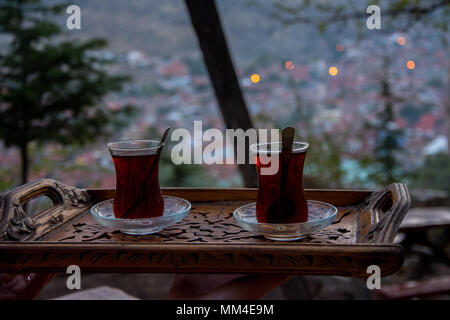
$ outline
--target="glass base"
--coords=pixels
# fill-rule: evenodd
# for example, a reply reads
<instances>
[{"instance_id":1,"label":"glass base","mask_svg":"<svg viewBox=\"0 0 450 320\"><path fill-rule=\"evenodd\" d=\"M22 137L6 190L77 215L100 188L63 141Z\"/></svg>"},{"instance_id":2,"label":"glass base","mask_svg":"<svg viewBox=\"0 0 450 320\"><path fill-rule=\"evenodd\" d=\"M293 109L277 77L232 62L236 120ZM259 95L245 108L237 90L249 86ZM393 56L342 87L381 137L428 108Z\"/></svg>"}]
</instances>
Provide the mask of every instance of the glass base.
<instances>
[{"instance_id":1,"label":"glass base","mask_svg":"<svg viewBox=\"0 0 450 320\"><path fill-rule=\"evenodd\" d=\"M299 240L305 238L305 236L295 237L279 237L267 236L263 236L267 239L277 241L292 241Z\"/></svg>"},{"instance_id":2,"label":"glass base","mask_svg":"<svg viewBox=\"0 0 450 320\"><path fill-rule=\"evenodd\" d=\"M237 224L246 230L253 233L263 235L265 238L276 241L293 241L298 240L320 231L330 225L337 215L337 208L330 204L317 201L308 200L308 219L306 222L292 223L262 223L257 221L256 212L256 203L247 204L235 210L233 215Z\"/></svg>"},{"instance_id":3,"label":"glass base","mask_svg":"<svg viewBox=\"0 0 450 320\"><path fill-rule=\"evenodd\" d=\"M103 226L115 230L120 230L122 233L130 235L147 235L159 232L165 228L173 225L184 219L188 213L192 205L186 200L177 197L163 196L164 202L164 215L150 218L134 219L115 218L113 207L113 199L107 200L94 205L90 210L92 215L97 222Z\"/></svg>"},{"instance_id":4,"label":"glass base","mask_svg":"<svg viewBox=\"0 0 450 320\"><path fill-rule=\"evenodd\" d=\"M125 234L132 235L148 235L160 232L164 228L159 228L155 229L149 229L133 230L121 229L120 231Z\"/></svg>"}]
</instances>

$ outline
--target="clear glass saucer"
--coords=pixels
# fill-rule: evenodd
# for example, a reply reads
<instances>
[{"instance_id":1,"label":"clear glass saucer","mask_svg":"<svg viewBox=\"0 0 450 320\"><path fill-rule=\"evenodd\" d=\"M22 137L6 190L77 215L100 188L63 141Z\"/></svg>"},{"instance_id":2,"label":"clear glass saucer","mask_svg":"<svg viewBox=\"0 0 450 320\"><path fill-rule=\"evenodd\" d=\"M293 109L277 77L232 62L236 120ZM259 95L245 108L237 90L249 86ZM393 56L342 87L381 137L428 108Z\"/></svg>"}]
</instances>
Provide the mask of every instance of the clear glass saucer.
<instances>
[{"instance_id":1,"label":"clear glass saucer","mask_svg":"<svg viewBox=\"0 0 450 320\"><path fill-rule=\"evenodd\" d=\"M90 210L92 215L98 223L105 227L118 230L126 234L135 235L144 235L156 233L167 227L175 224L184 219L190 211L191 205L189 201L180 198L168 196L163 196L164 202L164 212L162 216L150 218L136 219L129 219L115 218L113 210L113 198L94 205Z\"/></svg>"},{"instance_id":2,"label":"clear glass saucer","mask_svg":"<svg viewBox=\"0 0 450 320\"><path fill-rule=\"evenodd\" d=\"M308 200L308 221L300 223L261 223L257 221L256 214L256 203L251 203L240 207L234 211L233 215L236 221L241 227L250 232L257 234L261 234L268 239L280 241L291 241L301 239L308 235L315 233L325 228L331 224L337 215L337 208L330 204L318 201Z\"/></svg>"}]
</instances>

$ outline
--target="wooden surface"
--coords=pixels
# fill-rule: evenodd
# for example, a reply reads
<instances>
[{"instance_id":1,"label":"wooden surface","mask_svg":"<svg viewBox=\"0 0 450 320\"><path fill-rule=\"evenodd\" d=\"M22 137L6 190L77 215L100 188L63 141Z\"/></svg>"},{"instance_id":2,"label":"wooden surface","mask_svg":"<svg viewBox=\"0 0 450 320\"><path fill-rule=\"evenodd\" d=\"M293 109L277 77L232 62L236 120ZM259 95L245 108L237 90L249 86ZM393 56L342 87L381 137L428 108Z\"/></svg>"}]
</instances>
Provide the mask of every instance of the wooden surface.
<instances>
[{"instance_id":1,"label":"wooden surface","mask_svg":"<svg viewBox=\"0 0 450 320\"><path fill-rule=\"evenodd\" d=\"M0 241L0 271L22 272L27 271L63 271L69 264L77 264L85 271L112 272L124 271L131 272L208 272L326 274L362 277L367 277L366 268L373 263L379 265L383 275L393 273L403 264L403 247L391 244L409 205L409 197L403 184L394 184L379 192L331 190L310 190L306 192L307 198L332 203L338 207L338 216L332 225L318 233L301 240L289 242L276 242L243 230L234 221L232 213L240 205L254 201L257 194L256 189L164 189L163 194L184 198L192 202L192 210L186 218L176 225L167 228L157 234L144 236L132 236L123 234L117 230L108 230L97 224L90 215L88 208L93 203L113 197L114 190L88 190L90 205L77 208L78 212L71 219L53 227L51 231L34 238L28 236L27 241ZM53 181L46 179L43 185L56 187ZM3 197L2 202L17 195L13 192ZM47 214L53 214L51 208ZM68 203L65 208L72 207ZM56 184L60 188L64 185Z\"/></svg>"},{"instance_id":2,"label":"wooden surface","mask_svg":"<svg viewBox=\"0 0 450 320\"><path fill-rule=\"evenodd\" d=\"M19 241L34 240L46 234L50 231L63 224L81 212L87 209L94 203L93 198L87 191L74 188L50 179L41 179L19 187L8 193L0 195L0 241ZM31 217L27 215L24 209L24 204L31 200L42 196L46 196L50 198L54 204L51 208Z\"/></svg>"}]
</instances>

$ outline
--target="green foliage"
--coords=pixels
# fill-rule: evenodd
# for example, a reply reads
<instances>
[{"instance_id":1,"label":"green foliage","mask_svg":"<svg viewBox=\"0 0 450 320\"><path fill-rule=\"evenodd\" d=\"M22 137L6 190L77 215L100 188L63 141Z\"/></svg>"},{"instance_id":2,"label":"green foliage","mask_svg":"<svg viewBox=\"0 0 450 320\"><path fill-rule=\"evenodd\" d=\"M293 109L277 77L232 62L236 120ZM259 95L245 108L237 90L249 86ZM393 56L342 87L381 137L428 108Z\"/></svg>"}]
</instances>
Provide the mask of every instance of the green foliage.
<instances>
[{"instance_id":1,"label":"green foliage","mask_svg":"<svg viewBox=\"0 0 450 320\"><path fill-rule=\"evenodd\" d=\"M400 141L403 137L403 131L397 128L395 124L395 118L393 101L394 97L388 77L389 72L387 61L384 74L384 77L381 81L381 96L385 102L383 108L377 115L377 122L369 127L375 130L375 137L374 160L376 160L373 166L374 170L370 176L376 182L381 185L389 184L398 181L401 177L399 161L398 162L397 156L401 149Z\"/></svg>"},{"instance_id":2,"label":"green foliage","mask_svg":"<svg viewBox=\"0 0 450 320\"><path fill-rule=\"evenodd\" d=\"M22 178L26 181L27 165L27 147L30 142L44 143L50 141L65 145L74 144L83 144L96 139L101 135L112 133L118 127L125 125L135 110L131 105L118 110L112 111L105 108L102 103L102 98L109 93L120 90L127 78L122 76L110 76L105 69L108 62L96 57L92 53L107 46L103 39L95 39L84 42L75 40L69 41L58 41L53 39L61 33L61 28L51 20L51 15L60 13L67 5L44 6L39 0L4 0L0 5L0 34L11 37L10 47L0 53L0 136L6 147L20 147L23 163Z\"/></svg>"},{"instance_id":3,"label":"green foliage","mask_svg":"<svg viewBox=\"0 0 450 320\"><path fill-rule=\"evenodd\" d=\"M0 178L1 176L0 183L0 192L1 192L12 189L14 186L14 182L15 174L18 174L18 172L15 172L9 168L6 168L0 167Z\"/></svg>"},{"instance_id":4,"label":"green foliage","mask_svg":"<svg viewBox=\"0 0 450 320\"><path fill-rule=\"evenodd\" d=\"M447 191L450 195L450 157L448 153L441 152L433 155L428 155L425 159L424 164L420 167L408 173L408 175L410 178L412 187L424 188L437 189Z\"/></svg>"},{"instance_id":5,"label":"green foliage","mask_svg":"<svg viewBox=\"0 0 450 320\"><path fill-rule=\"evenodd\" d=\"M166 148L166 150L162 153L160 163L160 185L164 187L213 187L217 185L217 181L211 176L208 173L207 167L203 165L186 164L174 165L170 156L170 148Z\"/></svg>"},{"instance_id":6,"label":"green foliage","mask_svg":"<svg viewBox=\"0 0 450 320\"><path fill-rule=\"evenodd\" d=\"M345 174L345 172L342 167L342 160L341 149L336 138L328 134L323 134L319 139L313 135L299 138L300 141L306 141L310 144L305 163L304 180L306 188L337 188L342 187Z\"/></svg>"},{"instance_id":7,"label":"green foliage","mask_svg":"<svg viewBox=\"0 0 450 320\"><path fill-rule=\"evenodd\" d=\"M145 86L143 90L146 95L150 97L154 95L167 93L167 90L162 87L158 82L152 82L152 83L146 86Z\"/></svg>"},{"instance_id":8,"label":"green foliage","mask_svg":"<svg viewBox=\"0 0 450 320\"><path fill-rule=\"evenodd\" d=\"M342 147L339 142L343 139L336 135L332 135L325 132L318 136L312 133L311 127L305 122L294 121L292 118L278 120L273 122L273 126L268 126L275 128L282 128L286 126L293 126L296 130L296 135L295 140L308 142L309 146L304 167L304 183L306 188L338 188L343 186L344 178L346 173L342 166Z\"/></svg>"},{"instance_id":9,"label":"green foliage","mask_svg":"<svg viewBox=\"0 0 450 320\"><path fill-rule=\"evenodd\" d=\"M206 75L206 71L205 66L203 61L200 57L196 58L195 58L188 57L183 60L186 65L188 66L189 72L190 74L195 75Z\"/></svg>"},{"instance_id":10,"label":"green foliage","mask_svg":"<svg viewBox=\"0 0 450 320\"><path fill-rule=\"evenodd\" d=\"M168 139L161 155L159 167L159 177L160 185L164 187L213 187L219 185L213 177L209 175L206 166L202 165L186 164L175 165L172 161L170 151L173 147ZM156 140L160 138L160 134L156 128L151 127L148 131L147 136L148 139Z\"/></svg>"}]
</instances>

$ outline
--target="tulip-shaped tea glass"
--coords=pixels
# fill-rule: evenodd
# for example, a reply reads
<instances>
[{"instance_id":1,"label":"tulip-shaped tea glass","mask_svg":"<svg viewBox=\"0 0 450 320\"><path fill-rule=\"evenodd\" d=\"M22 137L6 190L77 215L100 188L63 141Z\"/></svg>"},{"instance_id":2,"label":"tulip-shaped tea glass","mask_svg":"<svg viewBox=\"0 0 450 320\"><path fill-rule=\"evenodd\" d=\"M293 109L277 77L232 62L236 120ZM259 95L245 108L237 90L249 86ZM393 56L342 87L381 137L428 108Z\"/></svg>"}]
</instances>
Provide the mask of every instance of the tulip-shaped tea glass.
<instances>
[{"instance_id":1,"label":"tulip-shaped tea glass","mask_svg":"<svg viewBox=\"0 0 450 320\"><path fill-rule=\"evenodd\" d=\"M110 152L115 166L116 174L116 191L114 199L114 215L118 218L134 219L155 217L163 215L164 209L164 201L161 193L158 176L159 163L162 146L159 141L153 140L129 140L131 141L113 142L107 145Z\"/></svg>"},{"instance_id":2,"label":"tulip-shaped tea glass","mask_svg":"<svg viewBox=\"0 0 450 320\"><path fill-rule=\"evenodd\" d=\"M282 142L255 144L249 147L256 160L259 185L257 202L244 205L234 211L234 218L239 225L250 232L263 235L269 239L282 241L299 240L330 225L336 216L337 208L327 203L316 201L306 200L303 184L303 170L308 144L304 142L293 142L291 150L282 151Z\"/></svg>"},{"instance_id":3,"label":"tulip-shaped tea glass","mask_svg":"<svg viewBox=\"0 0 450 320\"><path fill-rule=\"evenodd\" d=\"M308 208L303 185L303 170L308 144L303 142L293 142L291 151L281 155L282 144L279 142L252 145L251 150L256 158L259 186L256 208L257 219L259 222L276 223L295 223L307 221L308 215ZM264 173L264 170L276 163L277 165L274 170L273 174Z\"/></svg>"},{"instance_id":4,"label":"tulip-shaped tea glass","mask_svg":"<svg viewBox=\"0 0 450 320\"><path fill-rule=\"evenodd\" d=\"M187 200L169 196L162 196L159 183L158 174L160 156L164 143L154 140L129 140L131 141L112 142L107 145L113 159L116 171L116 190L114 198L98 203L91 208L92 215L99 223L105 227L121 231L126 234L141 235L156 233L167 227L175 224L185 218L192 206Z\"/></svg>"}]
</instances>

